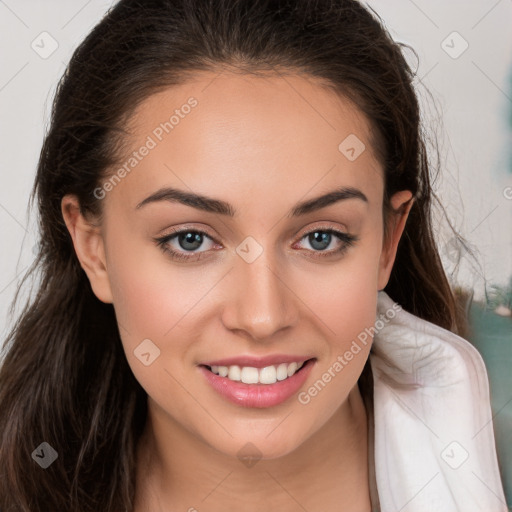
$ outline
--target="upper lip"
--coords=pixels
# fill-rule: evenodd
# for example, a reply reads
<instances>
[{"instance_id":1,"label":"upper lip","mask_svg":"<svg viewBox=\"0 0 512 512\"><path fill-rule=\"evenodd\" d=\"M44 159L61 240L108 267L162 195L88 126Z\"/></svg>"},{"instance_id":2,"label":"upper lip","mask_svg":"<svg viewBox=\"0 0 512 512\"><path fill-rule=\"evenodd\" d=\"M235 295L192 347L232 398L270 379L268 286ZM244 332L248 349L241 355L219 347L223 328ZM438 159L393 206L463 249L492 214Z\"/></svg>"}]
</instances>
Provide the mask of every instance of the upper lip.
<instances>
[{"instance_id":1,"label":"upper lip","mask_svg":"<svg viewBox=\"0 0 512 512\"><path fill-rule=\"evenodd\" d=\"M262 357L257 357L248 355L244 356L238 356L200 363L203 365L208 366L230 366L237 365L241 367L250 367L261 368L282 363L290 363L294 362L301 363L313 358L312 356L288 355L284 354L275 354Z\"/></svg>"}]
</instances>

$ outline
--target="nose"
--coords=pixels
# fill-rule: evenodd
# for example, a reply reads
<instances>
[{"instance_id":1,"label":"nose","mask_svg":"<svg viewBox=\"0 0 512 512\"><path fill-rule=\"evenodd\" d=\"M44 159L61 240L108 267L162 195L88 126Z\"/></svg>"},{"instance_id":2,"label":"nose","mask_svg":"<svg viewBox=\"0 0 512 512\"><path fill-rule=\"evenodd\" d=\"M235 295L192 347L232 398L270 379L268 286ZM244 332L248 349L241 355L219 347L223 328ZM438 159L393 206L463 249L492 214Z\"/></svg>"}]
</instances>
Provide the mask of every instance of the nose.
<instances>
[{"instance_id":1,"label":"nose","mask_svg":"<svg viewBox=\"0 0 512 512\"><path fill-rule=\"evenodd\" d=\"M274 340L278 332L294 326L298 320L298 304L299 300L287 282L287 274L276 265L274 260L266 257L266 250L254 262L248 263L241 258L235 263L235 267L230 274L228 286L228 298L223 309L222 318L223 323L226 328L238 334L257 341L267 341Z\"/></svg>"}]
</instances>

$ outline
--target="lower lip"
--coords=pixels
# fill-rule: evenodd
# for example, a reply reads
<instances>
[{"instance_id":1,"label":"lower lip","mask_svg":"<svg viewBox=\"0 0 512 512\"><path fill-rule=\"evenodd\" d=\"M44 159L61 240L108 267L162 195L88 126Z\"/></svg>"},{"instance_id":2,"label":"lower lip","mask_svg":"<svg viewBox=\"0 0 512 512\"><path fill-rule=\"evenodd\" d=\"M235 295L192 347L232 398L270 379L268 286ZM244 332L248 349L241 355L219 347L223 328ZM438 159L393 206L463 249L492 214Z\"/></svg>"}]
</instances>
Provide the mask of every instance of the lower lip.
<instances>
[{"instance_id":1,"label":"lower lip","mask_svg":"<svg viewBox=\"0 0 512 512\"><path fill-rule=\"evenodd\" d=\"M274 384L247 384L229 379L215 374L202 365L198 367L214 390L231 402L244 407L261 408L265 408L275 406L284 402L298 392L308 377L317 359L311 359L304 363L303 367L296 373L292 376L282 381L278 381Z\"/></svg>"}]
</instances>

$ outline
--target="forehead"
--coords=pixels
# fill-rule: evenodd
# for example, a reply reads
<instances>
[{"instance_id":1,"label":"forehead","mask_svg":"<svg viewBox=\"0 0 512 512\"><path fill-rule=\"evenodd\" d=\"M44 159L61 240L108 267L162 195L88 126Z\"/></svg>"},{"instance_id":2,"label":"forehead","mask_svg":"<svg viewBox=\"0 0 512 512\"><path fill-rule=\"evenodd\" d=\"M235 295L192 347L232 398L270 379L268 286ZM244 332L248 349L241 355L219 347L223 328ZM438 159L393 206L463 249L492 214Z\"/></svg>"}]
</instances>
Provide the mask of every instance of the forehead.
<instances>
[{"instance_id":1,"label":"forehead","mask_svg":"<svg viewBox=\"0 0 512 512\"><path fill-rule=\"evenodd\" d=\"M146 195L165 185L178 186L216 197L226 197L226 190L232 190L234 194L249 190L254 200L276 194L276 199L285 195L297 200L307 195L318 195L320 191L341 185L365 189L365 195L379 197L382 193L381 169L373 150L370 125L363 114L351 103L315 79L300 75L279 75L275 73L258 76L227 72L199 72L181 85L170 87L149 97L138 106L127 127L130 134L127 150L120 165L127 163L133 151L148 147L129 170L129 178L120 183L115 192L124 196L123 202L135 205Z\"/></svg>"}]
</instances>

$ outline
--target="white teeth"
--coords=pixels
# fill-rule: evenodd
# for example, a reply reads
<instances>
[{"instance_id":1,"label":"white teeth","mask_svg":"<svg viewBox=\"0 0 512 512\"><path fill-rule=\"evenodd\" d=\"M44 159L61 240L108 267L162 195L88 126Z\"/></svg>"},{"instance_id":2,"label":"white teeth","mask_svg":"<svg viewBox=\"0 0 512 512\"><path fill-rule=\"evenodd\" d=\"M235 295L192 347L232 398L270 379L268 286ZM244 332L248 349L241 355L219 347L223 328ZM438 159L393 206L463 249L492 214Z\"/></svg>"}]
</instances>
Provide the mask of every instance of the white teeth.
<instances>
[{"instance_id":1,"label":"white teeth","mask_svg":"<svg viewBox=\"0 0 512 512\"><path fill-rule=\"evenodd\" d=\"M277 371L275 367L274 366L271 366L260 369L259 374L259 381L263 384L271 384L276 382L277 380Z\"/></svg>"},{"instance_id":2,"label":"white teeth","mask_svg":"<svg viewBox=\"0 0 512 512\"><path fill-rule=\"evenodd\" d=\"M243 367L241 371L241 381L244 383L249 384L253 384L258 383L259 379L259 372L257 368L251 367Z\"/></svg>"},{"instance_id":3,"label":"white teeth","mask_svg":"<svg viewBox=\"0 0 512 512\"><path fill-rule=\"evenodd\" d=\"M276 366L270 366L259 369L254 367L241 367L237 365L229 366L211 366L211 371L216 374L234 381L240 381L247 384L272 384L286 379L292 376L303 366L304 362L299 363L293 362L291 363L282 363Z\"/></svg>"},{"instance_id":4,"label":"white teeth","mask_svg":"<svg viewBox=\"0 0 512 512\"><path fill-rule=\"evenodd\" d=\"M281 363L277 368L277 380L281 381L287 378L288 376L287 370L288 366L286 363Z\"/></svg>"},{"instance_id":5,"label":"white teeth","mask_svg":"<svg viewBox=\"0 0 512 512\"><path fill-rule=\"evenodd\" d=\"M239 366L235 365L229 367L228 375L227 375L230 380L236 381L240 381L241 379L241 370Z\"/></svg>"},{"instance_id":6,"label":"white teeth","mask_svg":"<svg viewBox=\"0 0 512 512\"><path fill-rule=\"evenodd\" d=\"M298 369L298 365L296 362L292 362L288 367L287 371L288 377L292 376L297 370Z\"/></svg>"}]
</instances>

